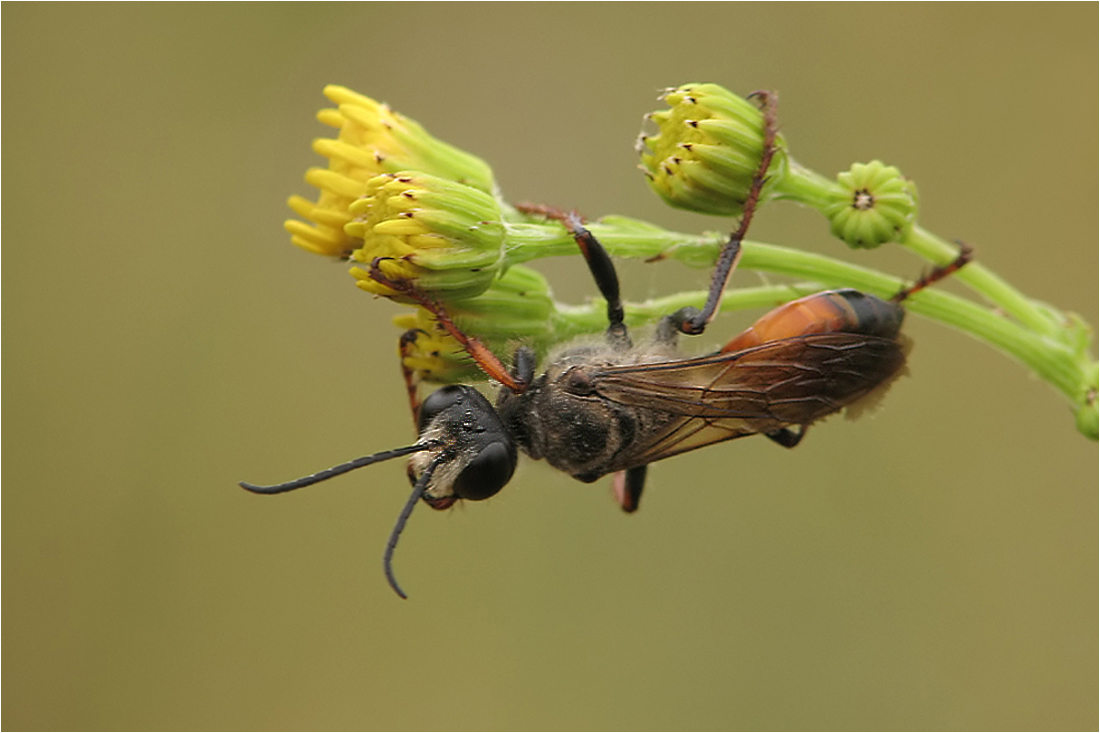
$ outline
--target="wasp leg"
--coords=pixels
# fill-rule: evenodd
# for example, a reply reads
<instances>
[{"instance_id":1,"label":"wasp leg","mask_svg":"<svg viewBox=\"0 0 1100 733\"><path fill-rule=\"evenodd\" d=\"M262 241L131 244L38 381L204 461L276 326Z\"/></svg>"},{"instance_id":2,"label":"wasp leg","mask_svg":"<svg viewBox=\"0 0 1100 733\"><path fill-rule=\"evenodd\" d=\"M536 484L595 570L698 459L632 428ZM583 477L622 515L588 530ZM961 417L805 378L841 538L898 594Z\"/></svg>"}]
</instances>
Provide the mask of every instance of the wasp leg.
<instances>
[{"instance_id":1,"label":"wasp leg","mask_svg":"<svg viewBox=\"0 0 1100 733\"><path fill-rule=\"evenodd\" d=\"M576 243L601 294L607 302L607 316L609 324L606 332L608 340L611 344L621 348L629 348L631 344L625 323L618 276L611 259L605 248L583 224L583 219L579 214L543 205L520 204L515 207L522 212L539 215L561 222L568 230Z\"/></svg>"},{"instance_id":2,"label":"wasp leg","mask_svg":"<svg viewBox=\"0 0 1100 733\"><path fill-rule=\"evenodd\" d=\"M621 300L619 280L611 259L606 250L589 230L582 225L580 217L572 213L565 223L581 251L596 284L607 303L607 316L609 324L606 333L609 342L622 348L629 348L631 343L624 321L624 308Z\"/></svg>"},{"instance_id":3,"label":"wasp leg","mask_svg":"<svg viewBox=\"0 0 1100 733\"><path fill-rule=\"evenodd\" d=\"M466 335L452 320L442 304L435 301L409 281L389 279L379 268L379 262L391 258L377 257L370 264L369 275L373 280L394 290L413 300L431 313L439 324L456 340L484 373L516 394L524 392L529 385L516 379L498 358L476 338Z\"/></svg>"},{"instance_id":4,"label":"wasp leg","mask_svg":"<svg viewBox=\"0 0 1100 733\"><path fill-rule=\"evenodd\" d=\"M692 306L686 306L670 314L662 317L655 330L654 338L657 343L669 347L676 347L684 323L688 322L699 314L700 310Z\"/></svg>"},{"instance_id":5,"label":"wasp leg","mask_svg":"<svg viewBox=\"0 0 1100 733\"><path fill-rule=\"evenodd\" d=\"M521 347L516 350L513 359L512 376L521 383L529 384L534 380L537 363L537 357L534 351L528 347Z\"/></svg>"},{"instance_id":6,"label":"wasp leg","mask_svg":"<svg viewBox=\"0 0 1100 733\"><path fill-rule=\"evenodd\" d=\"M644 487L647 473L647 464L615 473L613 481L613 489L615 497L623 511L627 513L632 513L637 510Z\"/></svg>"},{"instance_id":7,"label":"wasp leg","mask_svg":"<svg viewBox=\"0 0 1100 733\"><path fill-rule=\"evenodd\" d=\"M702 309L685 308L672 315L680 332L691 335L701 334L716 314L727 283L740 258L741 252L741 243L747 232L767 178L767 172L776 151L776 109L777 99L774 93L763 91L750 95L761 99L764 122L764 142L760 163L754 175L738 227L734 230L717 259L706 303Z\"/></svg>"},{"instance_id":8,"label":"wasp leg","mask_svg":"<svg viewBox=\"0 0 1100 733\"><path fill-rule=\"evenodd\" d=\"M801 425L797 433L789 428L781 428L775 431L764 433L765 437L786 448L793 448L798 445L806 433L807 427Z\"/></svg>"},{"instance_id":9,"label":"wasp leg","mask_svg":"<svg viewBox=\"0 0 1100 733\"><path fill-rule=\"evenodd\" d=\"M416 372L408 366L407 361L419 335L425 333L419 329L410 329L403 333L399 340L399 352L400 364L406 388L412 415L414 426L419 426L420 400L418 394L419 378Z\"/></svg>"},{"instance_id":10,"label":"wasp leg","mask_svg":"<svg viewBox=\"0 0 1100 733\"><path fill-rule=\"evenodd\" d=\"M914 284L901 290L890 301L899 304L912 295L949 276L971 261L973 254L973 248L968 244L962 241L957 241L960 251L956 259L946 265L938 267L919 278Z\"/></svg>"}]
</instances>

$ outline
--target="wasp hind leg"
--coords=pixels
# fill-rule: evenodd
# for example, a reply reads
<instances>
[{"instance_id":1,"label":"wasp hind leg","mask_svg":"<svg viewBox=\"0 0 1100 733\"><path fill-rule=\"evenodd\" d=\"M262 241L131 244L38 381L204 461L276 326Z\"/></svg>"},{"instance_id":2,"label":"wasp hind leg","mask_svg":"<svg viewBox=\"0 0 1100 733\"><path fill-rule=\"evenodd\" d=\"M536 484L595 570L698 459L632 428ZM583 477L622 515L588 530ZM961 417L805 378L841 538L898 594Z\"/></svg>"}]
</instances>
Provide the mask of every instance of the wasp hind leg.
<instances>
[{"instance_id":1,"label":"wasp hind leg","mask_svg":"<svg viewBox=\"0 0 1100 733\"><path fill-rule=\"evenodd\" d=\"M904 300L937 282L949 276L963 267L971 261L974 255L973 248L965 242L958 240L959 253L952 262L935 268L931 271L923 275L914 283L898 292L890 301L896 304L901 304Z\"/></svg>"},{"instance_id":2,"label":"wasp hind leg","mask_svg":"<svg viewBox=\"0 0 1100 733\"><path fill-rule=\"evenodd\" d=\"M768 433L764 433L765 437L786 448L793 448L799 444L807 431L807 426L800 426L797 432L789 428L784 427Z\"/></svg>"}]
</instances>

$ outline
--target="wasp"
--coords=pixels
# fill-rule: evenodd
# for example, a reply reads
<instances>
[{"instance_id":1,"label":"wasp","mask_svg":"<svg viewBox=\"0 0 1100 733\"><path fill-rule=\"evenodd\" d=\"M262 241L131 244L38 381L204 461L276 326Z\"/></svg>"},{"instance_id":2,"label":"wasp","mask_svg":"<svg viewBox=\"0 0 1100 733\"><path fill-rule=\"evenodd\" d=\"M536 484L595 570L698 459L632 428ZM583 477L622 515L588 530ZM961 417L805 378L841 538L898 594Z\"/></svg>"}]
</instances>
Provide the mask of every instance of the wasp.
<instances>
[{"instance_id":1,"label":"wasp","mask_svg":"<svg viewBox=\"0 0 1100 733\"><path fill-rule=\"evenodd\" d=\"M532 205L524 209L562 222L573 237L607 305L608 326L602 343L568 347L550 356L539 374L533 350L519 347L509 368L475 338L458 329L444 307L406 281L389 280L373 262L370 276L426 307L487 375L501 385L494 404L472 386L452 385L435 390L420 403L413 374L403 365L419 439L412 445L366 456L290 482L268 486L241 483L242 488L261 494L284 493L386 460L409 455L408 473L413 489L389 537L383 557L385 577L399 597L407 597L394 576L392 561L397 542L413 509L422 500L435 509L446 509L460 500L484 500L498 493L512 478L521 451L587 483L613 473L615 497L624 512L638 509L650 463L712 444L759 434L789 449L797 446L812 423L881 394L904 369L908 344L900 332L904 317L903 300L966 265L971 253L965 245L955 261L928 274L887 301L849 288L819 293L777 307L712 354L687 358L678 351L679 334L701 334L717 311L729 276L734 269L774 151L774 98L764 96L765 147L738 226L720 252L704 307L684 308L661 319L650 344L634 346L626 327L617 274L609 255L576 214ZM415 331L402 336L402 353L416 338Z\"/></svg>"}]
</instances>

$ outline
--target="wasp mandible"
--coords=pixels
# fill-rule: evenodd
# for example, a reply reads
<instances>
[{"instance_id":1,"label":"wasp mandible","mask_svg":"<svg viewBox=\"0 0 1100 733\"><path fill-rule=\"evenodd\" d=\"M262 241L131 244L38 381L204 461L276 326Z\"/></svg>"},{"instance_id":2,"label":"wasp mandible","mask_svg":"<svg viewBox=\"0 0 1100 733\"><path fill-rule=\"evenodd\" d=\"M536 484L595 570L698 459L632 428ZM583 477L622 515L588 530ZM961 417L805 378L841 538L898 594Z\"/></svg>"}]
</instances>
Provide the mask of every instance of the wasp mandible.
<instances>
[{"instance_id":1,"label":"wasp mandible","mask_svg":"<svg viewBox=\"0 0 1100 733\"><path fill-rule=\"evenodd\" d=\"M472 386L446 385L419 402L414 375L402 365L419 436L415 444L363 457L288 483L268 486L241 483L241 487L260 494L285 493L388 459L410 455L408 473L413 489L389 537L383 559L385 575L397 595L407 598L393 574L392 560L397 541L415 505L422 500L435 509L446 509L461 499L484 500L498 493L512 478L520 450L586 483L613 473L616 500L627 513L638 509L648 464L686 451L758 433L787 448L796 446L813 423L884 390L903 370L908 345L900 333L904 300L968 263L971 251L964 246L957 260L928 274L887 301L852 289L825 291L778 306L712 354L687 359L678 353L678 335L702 333L717 311L730 274L734 270L775 149L775 99L764 92L765 146L739 223L719 254L704 307L682 309L661 319L651 343L635 347L626 328L618 278L610 256L577 215L546 207L527 206L523 209L561 222L571 233L607 305L608 325L603 343L568 347L550 356L540 375L532 349L519 347L509 369L479 341L459 330L443 306L406 281L389 280L373 262L370 277L423 305L500 388L494 405ZM415 331L401 337L402 354L415 339Z\"/></svg>"}]
</instances>

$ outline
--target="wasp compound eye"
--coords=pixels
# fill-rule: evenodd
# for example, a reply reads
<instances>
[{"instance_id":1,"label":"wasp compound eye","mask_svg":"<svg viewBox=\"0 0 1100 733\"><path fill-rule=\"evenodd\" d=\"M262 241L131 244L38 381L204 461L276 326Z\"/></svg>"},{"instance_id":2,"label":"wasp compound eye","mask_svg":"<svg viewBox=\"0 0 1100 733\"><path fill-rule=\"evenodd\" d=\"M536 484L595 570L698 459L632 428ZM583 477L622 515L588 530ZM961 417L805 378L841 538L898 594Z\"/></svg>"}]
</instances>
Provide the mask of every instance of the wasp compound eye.
<instances>
[{"instance_id":1,"label":"wasp compound eye","mask_svg":"<svg viewBox=\"0 0 1100 733\"><path fill-rule=\"evenodd\" d=\"M512 476L517 462L517 455L514 448L503 441L491 443L483 448L478 454L459 474L455 480L452 490L461 498L469 500L484 500L498 493L508 482Z\"/></svg>"}]
</instances>

